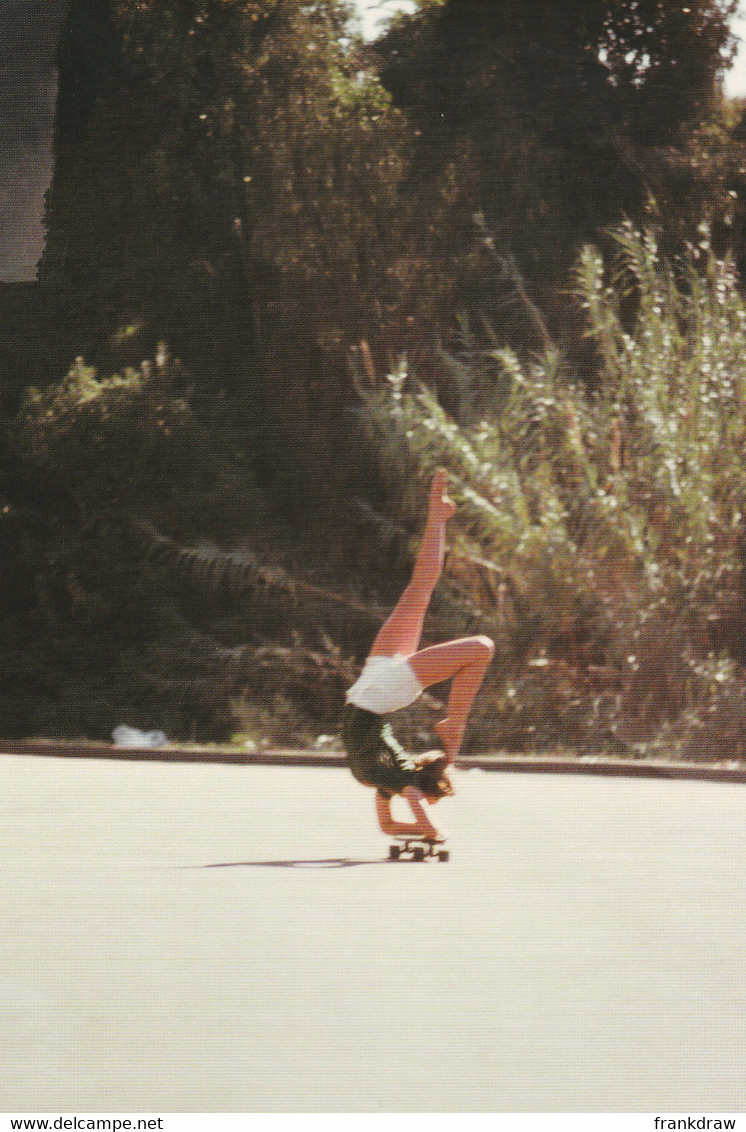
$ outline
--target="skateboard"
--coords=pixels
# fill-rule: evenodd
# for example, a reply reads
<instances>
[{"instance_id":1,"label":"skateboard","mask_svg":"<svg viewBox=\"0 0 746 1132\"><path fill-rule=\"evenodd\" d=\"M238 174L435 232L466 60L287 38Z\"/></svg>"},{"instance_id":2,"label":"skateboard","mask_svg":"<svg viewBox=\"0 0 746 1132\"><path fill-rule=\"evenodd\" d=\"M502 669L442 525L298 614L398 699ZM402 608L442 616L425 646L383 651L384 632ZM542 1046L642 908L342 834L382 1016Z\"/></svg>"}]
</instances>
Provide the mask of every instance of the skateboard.
<instances>
[{"instance_id":1,"label":"skateboard","mask_svg":"<svg viewBox=\"0 0 746 1132\"><path fill-rule=\"evenodd\" d=\"M436 859L441 862L448 862L450 854L443 842L432 842L419 837L404 836L396 839L396 843L389 845L389 859L394 861L403 859L421 862L427 859Z\"/></svg>"}]
</instances>

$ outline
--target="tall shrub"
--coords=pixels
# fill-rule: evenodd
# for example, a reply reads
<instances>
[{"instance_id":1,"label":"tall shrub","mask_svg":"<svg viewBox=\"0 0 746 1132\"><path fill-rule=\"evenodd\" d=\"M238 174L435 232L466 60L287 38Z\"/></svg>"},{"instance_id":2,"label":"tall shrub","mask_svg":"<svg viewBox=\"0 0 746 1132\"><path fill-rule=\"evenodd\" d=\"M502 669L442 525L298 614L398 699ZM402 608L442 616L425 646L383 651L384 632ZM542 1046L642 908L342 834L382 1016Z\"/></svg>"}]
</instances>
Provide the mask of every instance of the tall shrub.
<instances>
[{"instance_id":1,"label":"tall shrub","mask_svg":"<svg viewBox=\"0 0 746 1132\"><path fill-rule=\"evenodd\" d=\"M574 697L596 685L581 711L587 726L602 726L597 712L603 708L605 734L651 737L661 725L679 720L719 682L711 666L723 647L739 659L739 638L727 621L742 604L742 543L746 496L746 313L731 263L714 258L705 226L688 257L671 266L660 256L654 236L625 225L612 234L618 255L607 266L593 247L584 249L576 270L577 293L602 362L599 389L592 394L572 377L556 352L525 366L508 349L476 350L443 360L461 374L462 422L445 412L429 389L417 385L404 370L364 397L366 418L389 474L396 476L404 500L414 470L430 473L438 463L448 466L460 507L450 567L502 640L504 686L539 675L556 689L574 672ZM559 720L552 734L563 735Z\"/></svg>"}]
</instances>

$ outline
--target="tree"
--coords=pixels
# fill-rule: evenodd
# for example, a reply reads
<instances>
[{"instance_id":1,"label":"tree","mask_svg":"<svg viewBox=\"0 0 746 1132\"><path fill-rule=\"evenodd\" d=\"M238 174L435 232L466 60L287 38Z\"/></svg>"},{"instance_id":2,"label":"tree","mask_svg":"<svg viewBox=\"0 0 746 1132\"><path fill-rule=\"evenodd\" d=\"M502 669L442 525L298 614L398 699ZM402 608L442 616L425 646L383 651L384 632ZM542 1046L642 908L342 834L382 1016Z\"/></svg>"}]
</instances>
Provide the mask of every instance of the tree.
<instances>
[{"instance_id":1,"label":"tree","mask_svg":"<svg viewBox=\"0 0 746 1132\"><path fill-rule=\"evenodd\" d=\"M521 288L547 312L554 334L572 327L572 317L560 293L566 287L569 270L582 244L626 215L642 218L652 196L661 195L675 224L677 209L694 221L691 199L702 202L701 172L690 140L718 108L718 80L733 47L729 23L735 0L694 0L687 6L661 0L582 0L567 6L546 0L447 0L441 5L421 4L414 16L399 19L379 43L383 81L417 128L420 138L412 165L411 190L422 196L437 182L441 188L445 236L437 249L442 260L460 263L460 301L486 306L504 326L506 305L519 306L517 342L535 349L536 335L527 324Z\"/></svg>"},{"instance_id":2,"label":"tree","mask_svg":"<svg viewBox=\"0 0 746 1132\"><path fill-rule=\"evenodd\" d=\"M349 12L338 0L304 4L278 0L74 0L60 46L60 89L56 127L57 166L48 202L48 243L40 274L48 289L70 293L78 323L98 336L145 319L189 357L206 358L235 389L235 369L251 353L276 344L276 336L300 330L322 347L358 337L372 318L396 239L397 185L402 166L400 127L385 90L360 65L344 37Z\"/></svg>"},{"instance_id":3,"label":"tree","mask_svg":"<svg viewBox=\"0 0 746 1132\"><path fill-rule=\"evenodd\" d=\"M626 117L630 135L636 142L662 145L682 143L691 131L708 119L717 108L720 75L732 60L735 46L731 22L738 6L737 0L693 0L685 5L669 0L628 0L621 4L608 4L599 49L620 99L626 103Z\"/></svg>"},{"instance_id":4,"label":"tree","mask_svg":"<svg viewBox=\"0 0 746 1132\"><path fill-rule=\"evenodd\" d=\"M164 339L192 372L206 398L223 388L242 418L261 475L288 507L308 511L305 486L322 495L329 468L339 464L333 449L347 437L338 415L351 395L345 355L350 344L374 334L381 319L381 302L396 284L388 268L402 244L398 188L404 165L403 122L384 89L357 53L347 32L348 10L341 0L94 0L73 0L59 50L60 89L56 126L56 167L47 207L48 242L39 272L44 291L57 303L57 323L67 329L70 356L82 353L100 369L135 363Z\"/></svg>"}]
</instances>

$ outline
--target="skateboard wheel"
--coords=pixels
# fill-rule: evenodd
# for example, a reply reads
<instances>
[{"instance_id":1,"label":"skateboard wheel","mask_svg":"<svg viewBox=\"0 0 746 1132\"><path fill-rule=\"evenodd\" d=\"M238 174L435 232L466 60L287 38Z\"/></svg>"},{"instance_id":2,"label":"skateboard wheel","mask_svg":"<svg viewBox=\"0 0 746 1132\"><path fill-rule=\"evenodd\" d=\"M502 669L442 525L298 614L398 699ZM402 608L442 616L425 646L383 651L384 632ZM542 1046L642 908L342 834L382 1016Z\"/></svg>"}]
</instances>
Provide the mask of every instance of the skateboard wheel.
<instances>
[{"instance_id":1,"label":"skateboard wheel","mask_svg":"<svg viewBox=\"0 0 746 1132\"><path fill-rule=\"evenodd\" d=\"M445 862L449 861L450 855L448 850L441 850L437 854L438 861Z\"/></svg>"},{"instance_id":2,"label":"skateboard wheel","mask_svg":"<svg viewBox=\"0 0 746 1132\"><path fill-rule=\"evenodd\" d=\"M391 845L389 848L389 858L392 860L398 860L400 856L401 851L401 847L397 845Z\"/></svg>"},{"instance_id":3,"label":"skateboard wheel","mask_svg":"<svg viewBox=\"0 0 746 1132\"><path fill-rule=\"evenodd\" d=\"M424 860L425 855L425 851L423 847L418 846L413 849L413 860L420 862Z\"/></svg>"}]
</instances>

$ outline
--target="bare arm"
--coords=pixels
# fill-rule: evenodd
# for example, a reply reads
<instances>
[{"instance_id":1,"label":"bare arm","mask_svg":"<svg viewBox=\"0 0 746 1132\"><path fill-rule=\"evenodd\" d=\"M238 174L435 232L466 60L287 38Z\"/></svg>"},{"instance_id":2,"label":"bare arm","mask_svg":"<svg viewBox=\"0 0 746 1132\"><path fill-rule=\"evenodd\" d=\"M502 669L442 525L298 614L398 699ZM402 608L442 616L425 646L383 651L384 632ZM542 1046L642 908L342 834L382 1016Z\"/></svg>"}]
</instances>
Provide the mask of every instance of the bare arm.
<instances>
[{"instance_id":1,"label":"bare arm","mask_svg":"<svg viewBox=\"0 0 746 1132\"><path fill-rule=\"evenodd\" d=\"M377 791L376 796L376 809L380 828L387 836L398 837L424 837L428 839L436 839L442 837L442 833L432 822L429 817L427 805L424 800L424 795L416 787L408 786L402 791L416 820L410 823L396 821L392 816L390 801Z\"/></svg>"}]
</instances>

